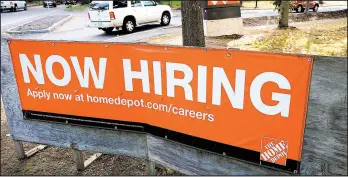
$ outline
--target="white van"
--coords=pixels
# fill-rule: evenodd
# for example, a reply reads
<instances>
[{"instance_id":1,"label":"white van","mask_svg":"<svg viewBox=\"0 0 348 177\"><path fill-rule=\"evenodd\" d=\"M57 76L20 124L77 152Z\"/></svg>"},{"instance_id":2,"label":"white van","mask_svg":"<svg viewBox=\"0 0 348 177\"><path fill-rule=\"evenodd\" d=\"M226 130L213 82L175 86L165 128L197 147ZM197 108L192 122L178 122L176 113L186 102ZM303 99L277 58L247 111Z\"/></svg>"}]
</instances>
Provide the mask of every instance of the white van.
<instances>
[{"instance_id":1,"label":"white van","mask_svg":"<svg viewBox=\"0 0 348 177\"><path fill-rule=\"evenodd\" d=\"M118 29L122 28L125 32L130 33L134 31L135 27L141 25L149 23L158 22L165 26L170 24L170 21L172 16L172 12L170 7L166 5L160 5L154 1L144 1L134 0L130 1L122 0L118 0L114 1L92 1L89 10L88 14L89 20L88 26L100 29L107 33L111 33L115 28Z\"/></svg>"},{"instance_id":2,"label":"white van","mask_svg":"<svg viewBox=\"0 0 348 177\"><path fill-rule=\"evenodd\" d=\"M18 9L28 10L27 9L27 5L26 1L1 1L1 13L4 10L10 10L11 12L14 11L18 11Z\"/></svg>"}]
</instances>

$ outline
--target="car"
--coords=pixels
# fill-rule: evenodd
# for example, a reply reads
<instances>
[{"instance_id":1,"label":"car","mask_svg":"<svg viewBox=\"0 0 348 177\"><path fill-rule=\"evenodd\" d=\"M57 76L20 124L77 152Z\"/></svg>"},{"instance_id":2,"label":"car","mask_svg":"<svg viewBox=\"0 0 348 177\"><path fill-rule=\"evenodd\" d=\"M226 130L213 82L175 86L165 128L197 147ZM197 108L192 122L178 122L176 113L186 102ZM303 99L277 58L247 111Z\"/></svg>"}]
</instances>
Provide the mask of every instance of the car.
<instances>
[{"instance_id":1,"label":"car","mask_svg":"<svg viewBox=\"0 0 348 177\"><path fill-rule=\"evenodd\" d=\"M136 26L157 22L164 26L166 26L170 24L172 13L170 6L166 5L160 5L154 1L144 1L134 0L130 1L122 0L115 1L93 1L91 2L88 14L89 19L88 26L93 28L97 28L107 33L111 33L115 29L121 29L127 33L132 33Z\"/></svg>"},{"instance_id":2,"label":"car","mask_svg":"<svg viewBox=\"0 0 348 177\"><path fill-rule=\"evenodd\" d=\"M56 0L57 5L59 5L63 4L63 0Z\"/></svg>"},{"instance_id":3,"label":"car","mask_svg":"<svg viewBox=\"0 0 348 177\"><path fill-rule=\"evenodd\" d=\"M44 8L52 6L53 7L57 7L57 2L55 1L43 1L43 7L46 7Z\"/></svg>"},{"instance_id":4,"label":"car","mask_svg":"<svg viewBox=\"0 0 348 177\"><path fill-rule=\"evenodd\" d=\"M64 4L67 5L71 4L72 5L76 5L76 1L74 0L65 0Z\"/></svg>"},{"instance_id":5,"label":"car","mask_svg":"<svg viewBox=\"0 0 348 177\"><path fill-rule=\"evenodd\" d=\"M304 11L306 7L306 0L299 0L295 1L291 1L291 9L297 12L304 12ZM318 1L310 0L309 8L313 10L313 12L317 12L319 8L319 3Z\"/></svg>"},{"instance_id":6,"label":"car","mask_svg":"<svg viewBox=\"0 0 348 177\"><path fill-rule=\"evenodd\" d=\"M4 10L10 10L11 12L14 11L18 11L18 9L28 10L27 9L27 5L26 1L1 1L1 13Z\"/></svg>"}]
</instances>

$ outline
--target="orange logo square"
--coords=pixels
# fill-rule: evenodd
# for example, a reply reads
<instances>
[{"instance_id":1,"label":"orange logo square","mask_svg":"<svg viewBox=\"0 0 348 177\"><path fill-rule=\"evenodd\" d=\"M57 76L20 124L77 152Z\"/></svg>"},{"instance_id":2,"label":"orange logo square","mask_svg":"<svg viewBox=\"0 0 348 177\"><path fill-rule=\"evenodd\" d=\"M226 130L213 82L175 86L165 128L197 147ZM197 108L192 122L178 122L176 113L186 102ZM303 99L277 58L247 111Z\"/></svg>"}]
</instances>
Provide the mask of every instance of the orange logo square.
<instances>
[{"instance_id":1,"label":"orange logo square","mask_svg":"<svg viewBox=\"0 0 348 177\"><path fill-rule=\"evenodd\" d=\"M277 139L265 137L262 137L261 143L260 160L268 162L286 166L287 155L288 151L288 145L287 141L285 141Z\"/></svg>"}]
</instances>

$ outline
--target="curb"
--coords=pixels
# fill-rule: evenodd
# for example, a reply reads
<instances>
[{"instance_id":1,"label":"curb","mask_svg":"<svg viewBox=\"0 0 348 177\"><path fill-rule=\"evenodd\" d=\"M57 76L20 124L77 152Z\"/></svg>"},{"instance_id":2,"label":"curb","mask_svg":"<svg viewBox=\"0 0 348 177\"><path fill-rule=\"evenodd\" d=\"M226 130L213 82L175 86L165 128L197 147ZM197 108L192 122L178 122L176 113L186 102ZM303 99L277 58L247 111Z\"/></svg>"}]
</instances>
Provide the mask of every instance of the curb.
<instances>
[{"instance_id":1,"label":"curb","mask_svg":"<svg viewBox=\"0 0 348 177\"><path fill-rule=\"evenodd\" d=\"M12 34L29 34L44 33L48 33L52 31L58 27L62 25L73 17L73 15L69 15L69 16L58 22L54 24L50 27L42 30L36 30L20 31L12 31L12 29L17 28L15 27L19 27L17 26L13 27L6 31L7 33ZM26 24L27 24L33 22L31 21L27 23ZM40 17L39 19L35 19L37 20L41 19ZM26 25L24 24L22 24L22 25ZM44 18L43 16L42 18ZM33 21L35 21L34 19Z\"/></svg>"}]
</instances>

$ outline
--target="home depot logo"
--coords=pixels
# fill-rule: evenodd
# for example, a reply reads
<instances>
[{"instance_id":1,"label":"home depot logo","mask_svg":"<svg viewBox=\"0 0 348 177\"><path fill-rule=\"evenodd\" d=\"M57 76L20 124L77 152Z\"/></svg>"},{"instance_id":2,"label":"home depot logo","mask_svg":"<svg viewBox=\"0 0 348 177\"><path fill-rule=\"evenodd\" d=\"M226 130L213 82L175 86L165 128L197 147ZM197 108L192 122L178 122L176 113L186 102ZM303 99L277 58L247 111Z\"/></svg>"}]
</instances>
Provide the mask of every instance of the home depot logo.
<instances>
[{"instance_id":1,"label":"home depot logo","mask_svg":"<svg viewBox=\"0 0 348 177\"><path fill-rule=\"evenodd\" d=\"M208 4L209 6L222 5L237 4L239 4L239 1L237 0L229 0L227 1L208 1Z\"/></svg>"},{"instance_id":2,"label":"home depot logo","mask_svg":"<svg viewBox=\"0 0 348 177\"><path fill-rule=\"evenodd\" d=\"M286 166L287 155L288 149L288 144L287 142L282 140L265 137L263 137L261 141L261 147L260 156L260 160L277 164Z\"/></svg>"}]
</instances>

